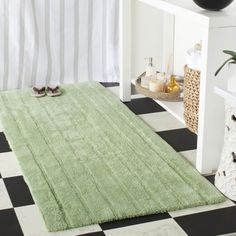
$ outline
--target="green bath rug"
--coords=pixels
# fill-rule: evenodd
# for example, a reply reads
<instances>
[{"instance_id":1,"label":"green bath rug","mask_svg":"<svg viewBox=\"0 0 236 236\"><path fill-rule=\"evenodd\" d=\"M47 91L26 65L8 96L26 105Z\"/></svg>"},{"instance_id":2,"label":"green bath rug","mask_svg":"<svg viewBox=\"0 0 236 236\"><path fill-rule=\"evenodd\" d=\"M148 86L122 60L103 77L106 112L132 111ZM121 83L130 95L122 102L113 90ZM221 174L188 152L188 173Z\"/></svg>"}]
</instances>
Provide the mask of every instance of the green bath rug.
<instances>
[{"instance_id":1,"label":"green bath rug","mask_svg":"<svg viewBox=\"0 0 236 236\"><path fill-rule=\"evenodd\" d=\"M65 91L63 96L53 98L49 97L37 98L32 97L29 89L17 91L0 92L0 117L8 140L18 160L35 201L41 212L49 231L57 231L115 220L169 211L222 202L226 199L206 180L163 140L106 89L96 82L88 82L75 85L62 86Z\"/></svg>"}]
</instances>

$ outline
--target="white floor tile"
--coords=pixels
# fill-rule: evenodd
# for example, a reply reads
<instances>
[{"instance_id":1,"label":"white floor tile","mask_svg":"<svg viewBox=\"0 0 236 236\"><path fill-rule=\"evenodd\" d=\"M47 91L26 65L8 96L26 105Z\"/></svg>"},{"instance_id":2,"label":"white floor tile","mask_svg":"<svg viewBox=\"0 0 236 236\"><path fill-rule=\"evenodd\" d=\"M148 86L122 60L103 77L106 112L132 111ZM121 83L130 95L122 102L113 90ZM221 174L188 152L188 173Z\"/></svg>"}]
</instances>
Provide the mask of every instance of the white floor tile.
<instances>
[{"instance_id":1,"label":"white floor tile","mask_svg":"<svg viewBox=\"0 0 236 236\"><path fill-rule=\"evenodd\" d=\"M131 226L109 230L105 231L106 236L185 236L187 235L176 222L172 219L166 219L164 220L163 220L147 223Z\"/></svg>"},{"instance_id":2,"label":"white floor tile","mask_svg":"<svg viewBox=\"0 0 236 236\"><path fill-rule=\"evenodd\" d=\"M74 229L69 230L50 233L48 232L46 228L42 217L36 205L30 205L32 206L27 206L15 208L15 211L20 224L24 234L24 236L71 236L89 233L92 232L101 231L101 229L99 225L93 225L91 226Z\"/></svg>"},{"instance_id":3,"label":"white floor tile","mask_svg":"<svg viewBox=\"0 0 236 236\"><path fill-rule=\"evenodd\" d=\"M131 96L132 99L144 98L145 96L141 94L134 94L132 95Z\"/></svg>"},{"instance_id":4,"label":"white floor tile","mask_svg":"<svg viewBox=\"0 0 236 236\"><path fill-rule=\"evenodd\" d=\"M118 97L119 97L120 89L119 91L120 87L118 86L114 86L116 87L108 87L108 88L112 93Z\"/></svg>"},{"instance_id":5,"label":"white floor tile","mask_svg":"<svg viewBox=\"0 0 236 236\"><path fill-rule=\"evenodd\" d=\"M139 115L152 129L157 132L168 130L170 130L184 128L186 127L169 113L167 112L159 112L157 113L152 113Z\"/></svg>"},{"instance_id":6,"label":"white floor tile","mask_svg":"<svg viewBox=\"0 0 236 236\"><path fill-rule=\"evenodd\" d=\"M196 160L197 154L197 150L190 150L188 151L180 152L181 155L192 164L192 166L196 167Z\"/></svg>"},{"instance_id":7,"label":"white floor tile","mask_svg":"<svg viewBox=\"0 0 236 236\"><path fill-rule=\"evenodd\" d=\"M10 200L10 198L8 194L7 190L2 179L0 179L0 210L6 209L13 208L12 204Z\"/></svg>"},{"instance_id":8,"label":"white floor tile","mask_svg":"<svg viewBox=\"0 0 236 236\"><path fill-rule=\"evenodd\" d=\"M10 177L22 175L22 172L19 165L17 160L13 152L8 152L6 153L0 153L0 172L2 176L2 177L7 178L5 177Z\"/></svg>"},{"instance_id":9,"label":"white floor tile","mask_svg":"<svg viewBox=\"0 0 236 236\"><path fill-rule=\"evenodd\" d=\"M220 209L228 207L235 206L235 205L232 201L228 200L225 201L225 202L213 205L202 206L194 208L187 209L171 212L168 213L173 217L177 217L187 215L194 214L202 212L209 211L213 210Z\"/></svg>"},{"instance_id":10,"label":"white floor tile","mask_svg":"<svg viewBox=\"0 0 236 236\"><path fill-rule=\"evenodd\" d=\"M120 96L120 87L118 86L114 86L116 87L108 87L108 88L112 93L118 97ZM134 99L143 98L146 96L139 94L133 94L135 95L131 95L131 99Z\"/></svg>"}]
</instances>

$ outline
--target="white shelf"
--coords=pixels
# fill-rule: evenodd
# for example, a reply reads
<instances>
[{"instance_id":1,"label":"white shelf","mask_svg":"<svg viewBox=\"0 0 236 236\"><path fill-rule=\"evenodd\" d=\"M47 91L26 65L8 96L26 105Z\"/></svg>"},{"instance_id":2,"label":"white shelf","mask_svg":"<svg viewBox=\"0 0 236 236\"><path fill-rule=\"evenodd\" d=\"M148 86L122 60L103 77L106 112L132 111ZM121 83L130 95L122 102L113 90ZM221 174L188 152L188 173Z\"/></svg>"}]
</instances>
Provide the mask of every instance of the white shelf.
<instances>
[{"instance_id":1,"label":"white shelf","mask_svg":"<svg viewBox=\"0 0 236 236\"><path fill-rule=\"evenodd\" d=\"M183 124L185 125L184 116L184 107L183 102L173 102L163 101L152 99L161 106L167 111L171 114ZM135 79L132 79L132 84L135 85Z\"/></svg>"},{"instance_id":2,"label":"white shelf","mask_svg":"<svg viewBox=\"0 0 236 236\"><path fill-rule=\"evenodd\" d=\"M192 0L138 0L141 2L151 6L168 13L172 14L176 16L184 16L187 18L193 19L203 24L212 28L227 27L236 25L236 10L235 6L231 6L221 11L209 11L202 9L195 4Z\"/></svg>"},{"instance_id":3,"label":"white shelf","mask_svg":"<svg viewBox=\"0 0 236 236\"><path fill-rule=\"evenodd\" d=\"M219 87L215 87L214 89L216 94L217 94L226 100L232 103L236 104L236 93L231 92L225 89Z\"/></svg>"}]
</instances>

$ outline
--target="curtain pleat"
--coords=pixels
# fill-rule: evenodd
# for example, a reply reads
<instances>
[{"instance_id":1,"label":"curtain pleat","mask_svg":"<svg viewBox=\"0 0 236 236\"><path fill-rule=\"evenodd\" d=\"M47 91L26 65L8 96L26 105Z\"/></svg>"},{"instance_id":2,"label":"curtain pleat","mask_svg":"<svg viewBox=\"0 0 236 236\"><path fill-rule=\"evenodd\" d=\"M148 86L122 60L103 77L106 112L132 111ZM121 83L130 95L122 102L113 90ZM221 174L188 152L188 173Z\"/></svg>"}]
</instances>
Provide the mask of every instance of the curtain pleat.
<instances>
[{"instance_id":1,"label":"curtain pleat","mask_svg":"<svg viewBox=\"0 0 236 236\"><path fill-rule=\"evenodd\" d=\"M108 23L107 10L107 0L103 0L103 6L102 26L102 51L103 49L102 58L102 66L103 70L102 74L105 82L107 82L107 27Z\"/></svg>"},{"instance_id":2,"label":"curtain pleat","mask_svg":"<svg viewBox=\"0 0 236 236\"><path fill-rule=\"evenodd\" d=\"M75 83L90 80L118 82L118 13L119 7L118 0L0 0L0 90L14 89L18 88L29 87L35 85L41 86L45 85L66 84Z\"/></svg>"},{"instance_id":3,"label":"curtain pleat","mask_svg":"<svg viewBox=\"0 0 236 236\"><path fill-rule=\"evenodd\" d=\"M64 83L64 66L65 68L64 60L65 56L64 51L65 53L64 46L66 45L64 45L65 25L65 0L60 0L60 70L61 68L60 75L60 83Z\"/></svg>"},{"instance_id":4,"label":"curtain pleat","mask_svg":"<svg viewBox=\"0 0 236 236\"><path fill-rule=\"evenodd\" d=\"M35 1L37 0L33 0L31 1L32 7L32 15L33 15L32 19L27 19L33 21L33 23L32 32L31 29L29 33L33 35L35 37L31 39L35 40L34 41L33 58L32 68L31 85L32 85L36 84L36 80L38 68L39 50L39 31L37 22L36 9L36 5ZM6 79L5 77L4 79Z\"/></svg>"},{"instance_id":5,"label":"curtain pleat","mask_svg":"<svg viewBox=\"0 0 236 236\"><path fill-rule=\"evenodd\" d=\"M88 80L92 80L93 78L93 59L92 54L93 46L92 42L93 32L93 28L94 24L93 19L94 18L93 13L93 0L87 0L88 4L88 15L87 13L88 21L88 25L87 29L88 33L88 66Z\"/></svg>"},{"instance_id":6,"label":"curtain pleat","mask_svg":"<svg viewBox=\"0 0 236 236\"><path fill-rule=\"evenodd\" d=\"M3 24L3 37L4 35L3 42L3 49L2 51L4 56L3 59L3 67L4 65L3 72L3 78L7 78L5 79L3 79L2 85L4 90L8 88L9 68L9 4L8 4L5 2L4 1L3 8L3 17L4 15Z\"/></svg>"},{"instance_id":7,"label":"curtain pleat","mask_svg":"<svg viewBox=\"0 0 236 236\"><path fill-rule=\"evenodd\" d=\"M20 25L20 29L19 34L20 32L19 43L19 59L18 76L18 83L17 87L21 87L22 85L23 75L24 63L24 59L25 41L25 26L24 22L25 18L25 0L22 0L20 3L20 20L19 18Z\"/></svg>"},{"instance_id":8,"label":"curtain pleat","mask_svg":"<svg viewBox=\"0 0 236 236\"><path fill-rule=\"evenodd\" d=\"M78 0L74 0L74 79L76 83L79 81L78 75L79 65L79 32L79 9L80 7L79 2Z\"/></svg>"},{"instance_id":9,"label":"curtain pleat","mask_svg":"<svg viewBox=\"0 0 236 236\"><path fill-rule=\"evenodd\" d=\"M51 80L52 72L52 64L51 47L51 43L50 45L51 37L50 33L51 31L51 16L50 1L45 1L45 40L46 44L47 58L48 58L46 80L46 84L49 84Z\"/></svg>"}]
</instances>

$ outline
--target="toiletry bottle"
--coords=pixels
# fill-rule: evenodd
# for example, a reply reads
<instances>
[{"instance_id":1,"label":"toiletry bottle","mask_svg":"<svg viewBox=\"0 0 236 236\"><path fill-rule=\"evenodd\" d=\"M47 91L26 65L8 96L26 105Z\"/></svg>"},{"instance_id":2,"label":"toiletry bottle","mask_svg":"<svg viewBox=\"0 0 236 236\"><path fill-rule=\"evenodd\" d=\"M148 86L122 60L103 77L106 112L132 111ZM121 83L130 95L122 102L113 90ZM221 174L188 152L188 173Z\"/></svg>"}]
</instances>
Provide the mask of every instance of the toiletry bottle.
<instances>
[{"instance_id":1,"label":"toiletry bottle","mask_svg":"<svg viewBox=\"0 0 236 236\"><path fill-rule=\"evenodd\" d=\"M153 65L153 58L151 57L145 59L148 60L148 64L146 68L146 74L147 78L149 76L155 76L156 75L156 71L154 66Z\"/></svg>"},{"instance_id":2,"label":"toiletry bottle","mask_svg":"<svg viewBox=\"0 0 236 236\"><path fill-rule=\"evenodd\" d=\"M148 58L145 58L145 60L148 60L148 64L146 68L146 70L145 77L144 75L141 79L141 86L144 88L149 89L149 84L150 80L154 78L156 75L156 71L153 65L152 61L153 61L152 57Z\"/></svg>"},{"instance_id":3,"label":"toiletry bottle","mask_svg":"<svg viewBox=\"0 0 236 236\"><path fill-rule=\"evenodd\" d=\"M156 77L152 76L154 77L151 79L150 78L149 85L149 90L152 92L164 92L165 90L165 73L157 73Z\"/></svg>"},{"instance_id":4,"label":"toiletry bottle","mask_svg":"<svg viewBox=\"0 0 236 236\"><path fill-rule=\"evenodd\" d=\"M178 92L180 91L180 87L176 80L176 79L174 75L171 75L170 80L166 87L166 92L169 93Z\"/></svg>"},{"instance_id":5,"label":"toiletry bottle","mask_svg":"<svg viewBox=\"0 0 236 236\"><path fill-rule=\"evenodd\" d=\"M202 44L201 42L196 44L195 44L193 48L192 48L187 51L186 58L187 66L192 69L195 70L201 70L202 64Z\"/></svg>"},{"instance_id":6,"label":"toiletry bottle","mask_svg":"<svg viewBox=\"0 0 236 236\"><path fill-rule=\"evenodd\" d=\"M158 73L156 77L159 89L158 88L159 92L165 92L166 81L166 77L165 73Z\"/></svg>"},{"instance_id":7,"label":"toiletry bottle","mask_svg":"<svg viewBox=\"0 0 236 236\"><path fill-rule=\"evenodd\" d=\"M150 77L144 76L142 76L141 79L141 87L148 89L149 89L149 87Z\"/></svg>"},{"instance_id":8,"label":"toiletry bottle","mask_svg":"<svg viewBox=\"0 0 236 236\"><path fill-rule=\"evenodd\" d=\"M149 90L152 92L160 92L160 87L158 82L155 78L151 78L153 79L150 79L149 84Z\"/></svg>"}]
</instances>

